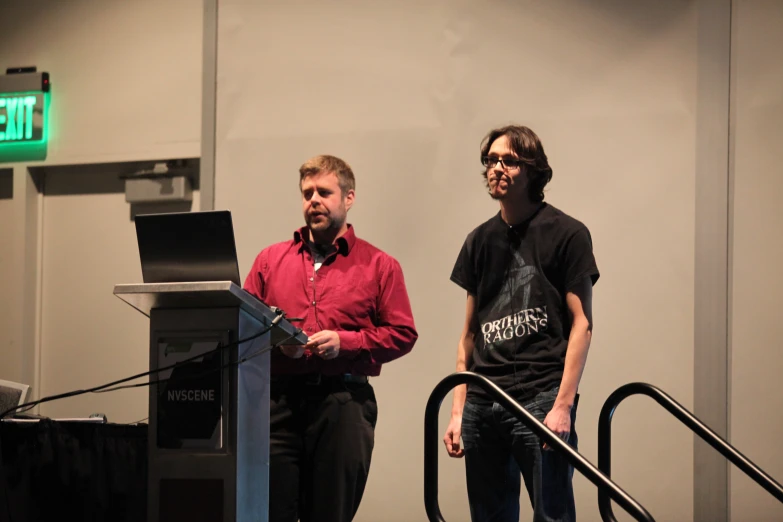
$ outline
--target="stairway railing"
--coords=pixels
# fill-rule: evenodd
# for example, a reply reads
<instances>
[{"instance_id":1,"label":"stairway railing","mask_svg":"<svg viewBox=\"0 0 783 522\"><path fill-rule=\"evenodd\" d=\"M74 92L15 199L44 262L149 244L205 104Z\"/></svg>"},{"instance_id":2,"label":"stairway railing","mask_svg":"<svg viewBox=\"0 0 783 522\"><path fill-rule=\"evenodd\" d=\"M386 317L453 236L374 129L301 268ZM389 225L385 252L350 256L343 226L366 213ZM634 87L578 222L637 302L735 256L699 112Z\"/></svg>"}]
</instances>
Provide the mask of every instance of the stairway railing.
<instances>
[{"instance_id":1,"label":"stairway railing","mask_svg":"<svg viewBox=\"0 0 783 522\"><path fill-rule=\"evenodd\" d=\"M612 481L608 477L537 419L506 393L485 377L471 372L459 372L446 377L436 386L430 396L425 411L424 432L424 496L426 512L430 522L445 522L438 503L438 456L441 449L438 425L438 415L442 401L448 392L456 386L469 383L481 387L554 450L563 454L568 461L609 498L615 501L637 520L641 522L654 522L652 516L635 500Z\"/></svg>"},{"instance_id":2,"label":"stairway railing","mask_svg":"<svg viewBox=\"0 0 783 522\"><path fill-rule=\"evenodd\" d=\"M623 385L610 395L605 402L599 417L598 438L598 466L607 478L611 475L611 421L616 408L626 397L639 394L649 396L692 431L718 451L742 471L776 498L783 503L783 487L735 448L707 426L670 396L655 386L645 383L637 382ZM598 488L599 510L604 522L616 522L611 505L612 498L604 489Z\"/></svg>"}]
</instances>

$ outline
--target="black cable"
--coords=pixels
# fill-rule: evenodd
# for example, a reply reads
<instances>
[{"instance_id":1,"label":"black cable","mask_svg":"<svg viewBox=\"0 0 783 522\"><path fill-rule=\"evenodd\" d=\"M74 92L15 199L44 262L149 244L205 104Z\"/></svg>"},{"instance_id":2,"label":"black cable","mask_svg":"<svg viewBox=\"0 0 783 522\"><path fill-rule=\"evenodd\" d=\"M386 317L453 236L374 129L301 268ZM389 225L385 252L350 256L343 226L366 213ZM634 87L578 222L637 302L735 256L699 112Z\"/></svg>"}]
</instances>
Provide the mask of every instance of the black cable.
<instances>
[{"instance_id":1,"label":"black cable","mask_svg":"<svg viewBox=\"0 0 783 522\"><path fill-rule=\"evenodd\" d=\"M248 337L225 345L219 345L214 349L208 352L191 357L173 364L138 374L102 385L87 389L76 390L43 398L36 401L21 404L7 410L0 414L0 419L22 408L26 408L25 412L33 407L43 403L65 398L76 396L88 393L94 393L104 389L113 387L119 384L178 367L199 358L203 357L212 353L216 353L230 347L237 346L241 344L255 339L263 335L268 332L273 328L284 318L285 314L280 308L276 310L277 315L272 321L268 327L264 328L259 332Z\"/></svg>"},{"instance_id":2,"label":"black cable","mask_svg":"<svg viewBox=\"0 0 783 522\"><path fill-rule=\"evenodd\" d=\"M23 408L25 409L19 409L18 413L24 413L30 410L35 407L35 403L31 405ZM21 408L23 405L18 406Z\"/></svg>"},{"instance_id":3,"label":"black cable","mask_svg":"<svg viewBox=\"0 0 783 522\"><path fill-rule=\"evenodd\" d=\"M238 366L246 361L268 352L284 344L303 331L298 328L295 333L273 345L261 349L247 356L241 358L236 361L229 362L217 368L211 368L199 374L179 378L176 380L185 380L199 378L235 365ZM125 389L137 388L165 383L172 379L172 376L167 378L151 381L99 390L93 393L105 393ZM209 355L215 350L196 356L201 357Z\"/></svg>"},{"instance_id":4,"label":"black cable","mask_svg":"<svg viewBox=\"0 0 783 522\"><path fill-rule=\"evenodd\" d=\"M138 424L143 422L149 419L149 416L142 419L139 419L139 420L127 423L119 423L120 425L129 426Z\"/></svg>"}]
</instances>

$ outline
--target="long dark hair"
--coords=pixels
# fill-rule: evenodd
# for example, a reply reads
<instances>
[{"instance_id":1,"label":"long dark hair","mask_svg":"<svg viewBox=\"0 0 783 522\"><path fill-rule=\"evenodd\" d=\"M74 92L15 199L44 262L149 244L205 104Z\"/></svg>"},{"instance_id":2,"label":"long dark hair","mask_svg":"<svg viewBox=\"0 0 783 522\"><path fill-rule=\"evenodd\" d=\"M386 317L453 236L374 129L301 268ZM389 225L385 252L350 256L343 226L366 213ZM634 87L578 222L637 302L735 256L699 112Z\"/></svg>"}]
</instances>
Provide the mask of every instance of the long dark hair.
<instances>
[{"instance_id":1,"label":"long dark hair","mask_svg":"<svg viewBox=\"0 0 783 522\"><path fill-rule=\"evenodd\" d=\"M507 136L512 149L524 164L524 169L528 179L528 192L530 199L534 202L541 202L544 198L544 188L551 179L553 174L542 144L538 136L528 127L516 125L510 125L491 130L482 141L481 148L481 158L487 156L492 143L501 136ZM482 174L487 184L487 169L483 170Z\"/></svg>"}]
</instances>

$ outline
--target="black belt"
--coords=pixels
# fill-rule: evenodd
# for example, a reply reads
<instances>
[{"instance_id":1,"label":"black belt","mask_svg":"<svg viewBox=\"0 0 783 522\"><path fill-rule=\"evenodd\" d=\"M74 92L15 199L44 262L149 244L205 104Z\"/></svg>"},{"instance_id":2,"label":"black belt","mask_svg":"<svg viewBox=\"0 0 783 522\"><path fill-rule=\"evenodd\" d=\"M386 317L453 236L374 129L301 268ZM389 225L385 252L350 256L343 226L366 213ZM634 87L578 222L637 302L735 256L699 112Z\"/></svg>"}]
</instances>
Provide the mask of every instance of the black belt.
<instances>
[{"instance_id":1,"label":"black belt","mask_svg":"<svg viewBox=\"0 0 783 522\"><path fill-rule=\"evenodd\" d=\"M293 384L309 386L317 386L337 383L366 384L369 382L369 378L364 375L345 374L333 375L311 374L303 374L299 375L280 375L271 377L271 383L288 384Z\"/></svg>"}]
</instances>

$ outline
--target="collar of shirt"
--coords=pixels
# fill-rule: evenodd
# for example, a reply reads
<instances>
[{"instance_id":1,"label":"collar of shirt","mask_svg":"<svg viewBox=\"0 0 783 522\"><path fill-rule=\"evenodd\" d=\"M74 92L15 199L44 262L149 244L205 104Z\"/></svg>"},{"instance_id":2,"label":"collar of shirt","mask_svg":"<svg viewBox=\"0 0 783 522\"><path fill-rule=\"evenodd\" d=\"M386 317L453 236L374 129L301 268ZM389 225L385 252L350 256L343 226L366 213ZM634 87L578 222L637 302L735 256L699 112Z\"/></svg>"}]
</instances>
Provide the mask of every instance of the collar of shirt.
<instances>
[{"instance_id":1,"label":"collar of shirt","mask_svg":"<svg viewBox=\"0 0 783 522\"><path fill-rule=\"evenodd\" d=\"M356 236L352 225L348 223L348 229L343 235L336 239L335 244L337 248L337 252L345 256L349 254L356 242ZM301 249L302 248L307 246L307 240L310 236L309 231L307 226L304 226L294 232L294 244L299 244Z\"/></svg>"}]
</instances>

